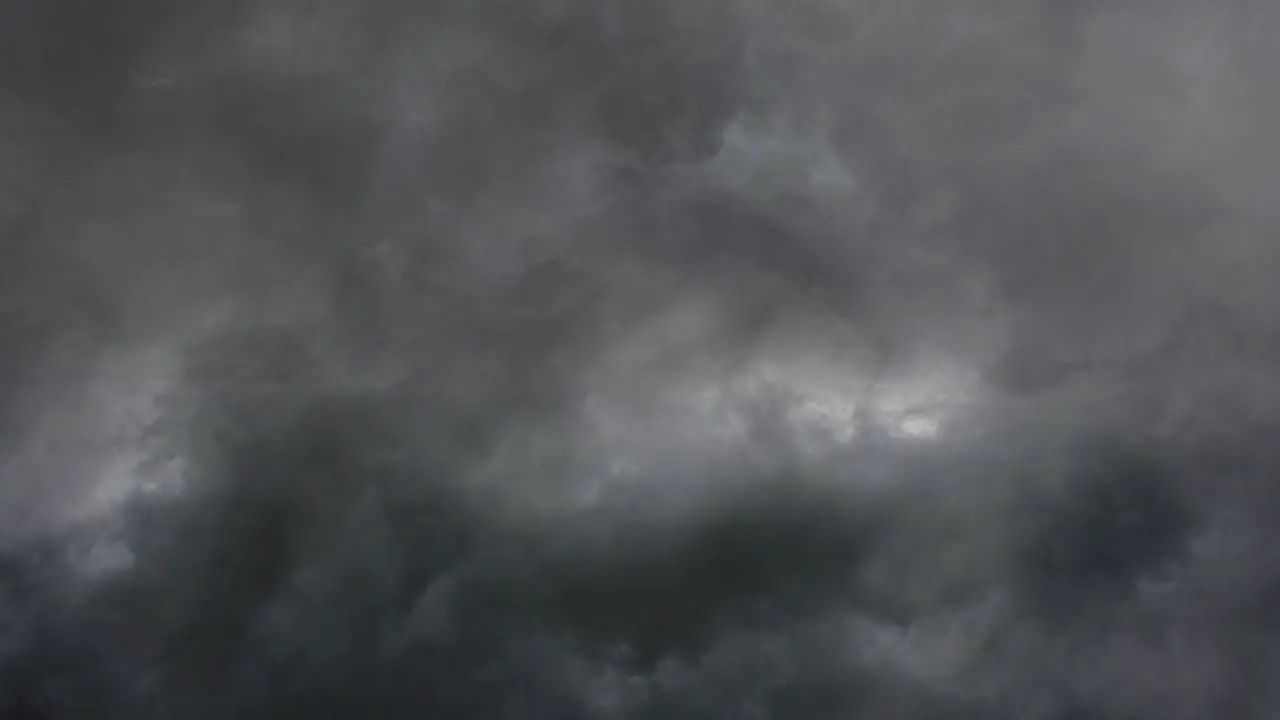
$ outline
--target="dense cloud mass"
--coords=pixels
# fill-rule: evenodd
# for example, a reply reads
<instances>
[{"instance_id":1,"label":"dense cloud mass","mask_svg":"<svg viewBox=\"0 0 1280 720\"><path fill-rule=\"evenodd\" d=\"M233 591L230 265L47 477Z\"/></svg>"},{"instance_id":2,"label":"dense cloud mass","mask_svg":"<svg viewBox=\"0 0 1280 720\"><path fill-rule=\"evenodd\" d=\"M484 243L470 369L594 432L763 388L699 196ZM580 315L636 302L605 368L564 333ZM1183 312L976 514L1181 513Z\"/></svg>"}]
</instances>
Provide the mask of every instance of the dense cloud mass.
<instances>
[{"instance_id":1,"label":"dense cloud mass","mask_svg":"<svg viewBox=\"0 0 1280 720\"><path fill-rule=\"evenodd\" d=\"M1280 309L1278 217L1280 96L1272 80L1280 12L1249 1L999 0L419 0L3 0L0 4L0 718L781 718L1264 720L1280 716L1280 451Z\"/></svg>"}]
</instances>

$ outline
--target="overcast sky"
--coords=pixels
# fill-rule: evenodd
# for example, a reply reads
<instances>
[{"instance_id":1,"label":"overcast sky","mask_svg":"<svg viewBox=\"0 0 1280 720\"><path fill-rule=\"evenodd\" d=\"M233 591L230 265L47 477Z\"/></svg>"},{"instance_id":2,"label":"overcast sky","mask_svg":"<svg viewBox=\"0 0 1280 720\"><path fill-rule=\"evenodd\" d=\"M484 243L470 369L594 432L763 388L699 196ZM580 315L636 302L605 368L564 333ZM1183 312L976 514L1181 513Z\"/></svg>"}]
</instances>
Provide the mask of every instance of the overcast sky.
<instances>
[{"instance_id":1,"label":"overcast sky","mask_svg":"<svg viewBox=\"0 0 1280 720\"><path fill-rule=\"evenodd\" d=\"M954 0L327 0L7 0L0 3L0 714L7 718L410 718L1207 720L1280 718L1280 450L1279 142L1280 94L1274 81L1280 11L1242 0Z\"/></svg>"}]
</instances>

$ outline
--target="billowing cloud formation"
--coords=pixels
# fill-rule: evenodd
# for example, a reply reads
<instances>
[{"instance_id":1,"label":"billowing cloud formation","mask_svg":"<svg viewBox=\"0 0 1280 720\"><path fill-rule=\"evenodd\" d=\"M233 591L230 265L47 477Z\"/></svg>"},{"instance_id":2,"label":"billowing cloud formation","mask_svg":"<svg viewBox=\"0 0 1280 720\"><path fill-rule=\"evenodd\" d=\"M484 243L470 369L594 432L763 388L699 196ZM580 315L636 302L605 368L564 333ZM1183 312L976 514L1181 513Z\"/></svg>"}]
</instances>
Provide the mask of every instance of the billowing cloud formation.
<instances>
[{"instance_id":1,"label":"billowing cloud formation","mask_svg":"<svg viewBox=\"0 0 1280 720\"><path fill-rule=\"evenodd\" d=\"M50 0L0 4L0 711L4 717L897 718L1268 718L1280 713L1273 431L1280 417L1272 231L1280 159L1271 140L1274 13L1249 3L763 1L192 2Z\"/></svg>"}]
</instances>

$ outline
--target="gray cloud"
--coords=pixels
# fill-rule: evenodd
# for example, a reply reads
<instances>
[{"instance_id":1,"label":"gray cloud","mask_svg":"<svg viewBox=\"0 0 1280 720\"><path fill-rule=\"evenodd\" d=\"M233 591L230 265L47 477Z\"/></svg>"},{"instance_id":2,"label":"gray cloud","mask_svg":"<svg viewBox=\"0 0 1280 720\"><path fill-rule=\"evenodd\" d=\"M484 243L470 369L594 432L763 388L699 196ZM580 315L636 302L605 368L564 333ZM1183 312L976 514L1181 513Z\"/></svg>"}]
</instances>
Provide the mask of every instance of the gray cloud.
<instances>
[{"instance_id":1,"label":"gray cloud","mask_svg":"<svg viewBox=\"0 0 1280 720\"><path fill-rule=\"evenodd\" d=\"M289 0L189 3L179 12L141 1L0 4L0 703L6 717L211 717L824 718L1266 718L1275 714L1274 425L1273 197L1270 13L1246 3L955 2L652 2L318 3Z\"/></svg>"}]
</instances>

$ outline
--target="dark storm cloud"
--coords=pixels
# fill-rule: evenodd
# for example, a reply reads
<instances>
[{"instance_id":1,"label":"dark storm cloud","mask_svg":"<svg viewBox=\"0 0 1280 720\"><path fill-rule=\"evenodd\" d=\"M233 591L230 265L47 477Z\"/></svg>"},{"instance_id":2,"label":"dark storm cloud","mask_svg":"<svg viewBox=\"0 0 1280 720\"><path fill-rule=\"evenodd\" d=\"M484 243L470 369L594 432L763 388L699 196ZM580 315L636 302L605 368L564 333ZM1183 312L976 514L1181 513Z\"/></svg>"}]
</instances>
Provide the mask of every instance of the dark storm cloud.
<instances>
[{"instance_id":1,"label":"dark storm cloud","mask_svg":"<svg viewBox=\"0 0 1280 720\"><path fill-rule=\"evenodd\" d=\"M1274 151L1268 137L1271 14L1244 3L926 2L311 2L299 0L187 3L49 1L0 4L0 700L5 717L539 717L1268 718L1277 711L1275 488L1274 290Z\"/></svg>"}]
</instances>

